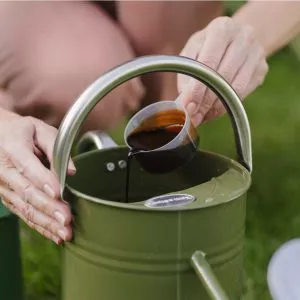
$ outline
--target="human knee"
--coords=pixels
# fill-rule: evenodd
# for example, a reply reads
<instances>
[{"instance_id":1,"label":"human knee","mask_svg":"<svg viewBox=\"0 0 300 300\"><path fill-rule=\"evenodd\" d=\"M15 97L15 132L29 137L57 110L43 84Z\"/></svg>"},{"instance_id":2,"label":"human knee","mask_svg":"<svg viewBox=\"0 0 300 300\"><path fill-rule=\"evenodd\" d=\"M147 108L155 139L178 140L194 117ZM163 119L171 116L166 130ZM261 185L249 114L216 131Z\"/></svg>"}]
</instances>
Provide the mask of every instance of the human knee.
<instances>
[{"instance_id":1,"label":"human knee","mask_svg":"<svg viewBox=\"0 0 300 300\"><path fill-rule=\"evenodd\" d=\"M30 43L23 44L18 54L23 66L22 72L13 78L9 88L15 100L14 105L14 110L23 115L30 115L40 118L52 125L57 126L72 103L90 84L110 69L135 57L135 55L125 35L107 15L93 5L84 3L70 3L66 12L64 9L66 4L60 4L60 15L55 15L55 9L47 13L45 17L39 17L39 28L30 31ZM113 123L126 114L137 108L144 93L144 89L140 80L136 79L128 82L119 87L113 94L108 96L102 101L102 106L106 105L114 118L109 118L108 123ZM107 119L103 109L97 109L100 114L97 119ZM106 125L100 122L101 127ZM52 4L54 8L58 8Z\"/></svg>"}]
</instances>

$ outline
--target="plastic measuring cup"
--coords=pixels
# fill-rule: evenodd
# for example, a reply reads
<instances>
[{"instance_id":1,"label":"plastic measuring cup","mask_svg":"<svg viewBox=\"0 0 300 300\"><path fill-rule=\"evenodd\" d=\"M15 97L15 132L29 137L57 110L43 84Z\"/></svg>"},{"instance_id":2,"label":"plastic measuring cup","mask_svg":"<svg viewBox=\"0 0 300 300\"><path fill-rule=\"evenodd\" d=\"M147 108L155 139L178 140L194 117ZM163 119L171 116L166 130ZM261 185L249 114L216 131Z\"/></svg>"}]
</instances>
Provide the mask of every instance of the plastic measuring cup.
<instances>
[{"instance_id":1,"label":"plastic measuring cup","mask_svg":"<svg viewBox=\"0 0 300 300\"><path fill-rule=\"evenodd\" d=\"M145 170L152 172L166 172L171 171L184 164L192 158L199 144L199 138L196 130L192 123L188 114L180 100L181 96L180 96L174 101L161 101L150 105L142 109L131 118L126 127L124 133L124 139L126 144L130 149L132 151L136 151L128 141L128 137L133 133L144 130L154 130L160 128L170 128L175 125L181 125L182 127L178 133L172 140L158 148L147 150L142 150L135 152L135 156Z\"/></svg>"}]
</instances>

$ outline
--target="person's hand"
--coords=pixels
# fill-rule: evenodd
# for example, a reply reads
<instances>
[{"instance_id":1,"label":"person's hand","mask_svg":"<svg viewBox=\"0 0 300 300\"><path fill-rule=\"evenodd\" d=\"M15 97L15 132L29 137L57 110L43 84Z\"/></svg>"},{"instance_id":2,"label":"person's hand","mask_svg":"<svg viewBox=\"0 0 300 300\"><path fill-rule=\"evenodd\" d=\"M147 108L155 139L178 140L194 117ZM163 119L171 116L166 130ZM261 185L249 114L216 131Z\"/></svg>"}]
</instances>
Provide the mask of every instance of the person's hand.
<instances>
[{"instance_id":1,"label":"person's hand","mask_svg":"<svg viewBox=\"0 0 300 300\"><path fill-rule=\"evenodd\" d=\"M237 23L231 18L227 17L220 17L215 19L203 30L193 34L186 44L180 55L194 59L206 65L215 70L232 86L239 96L243 99L247 96L263 83L265 77L268 71L268 66L266 60L266 56L262 47L255 39L252 29L248 26ZM184 92L185 94L183 101L188 111L192 118L193 123L197 126L202 122L210 120L224 113L225 109L223 105L214 92L198 81L187 76L179 74L177 83L179 92Z\"/></svg>"},{"instance_id":2,"label":"person's hand","mask_svg":"<svg viewBox=\"0 0 300 300\"><path fill-rule=\"evenodd\" d=\"M46 237L59 244L70 239L72 234L70 225L71 219L71 213L67 204L59 199L60 189L59 183L57 177L48 169L43 165L41 161L44 157L45 162L51 163L52 157L52 152L57 132L55 128L48 125L37 119L30 117L22 117L0 109L0 196L3 204L22 219L23 221ZM75 168L71 160L68 167L68 174L71 175L75 173Z\"/></svg>"}]
</instances>

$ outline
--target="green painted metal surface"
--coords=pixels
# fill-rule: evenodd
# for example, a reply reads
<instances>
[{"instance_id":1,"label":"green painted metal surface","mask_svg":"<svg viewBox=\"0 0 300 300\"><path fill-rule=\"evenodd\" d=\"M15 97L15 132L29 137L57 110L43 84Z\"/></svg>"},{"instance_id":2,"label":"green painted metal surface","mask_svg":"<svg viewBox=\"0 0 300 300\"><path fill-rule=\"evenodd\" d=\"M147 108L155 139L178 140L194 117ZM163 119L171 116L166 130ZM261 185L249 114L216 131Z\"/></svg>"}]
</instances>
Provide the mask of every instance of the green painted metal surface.
<instances>
[{"instance_id":1,"label":"green painted metal surface","mask_svg":"<svg viewBox=\"0 0 300 300\"><path fill-rule=\"evenodd\" d=\"M1 202L0 203L0 218L1 218L10 214L10 212L7 208L3 206Z\"/></svg>"},{"instance_id":2,"label":"green painted metal surface","mask_svg":"<svg viewBox=\"0 0 300 300\"><path fill-rule=\"evenodd\" d=\"M250 185L250 174L245 168L230 159L212 153L198 152L194 160L173 173L154 175L143 171L137 163L133 163L130 184L130 204L124 203L126 170L118 167L118 161L126 159L127 148L116 148L90 152L76 157L77 175L69 179L65 197L72 205L74 217L74 240L65 245L63 256L62 293L62 300L126 300L189 300L210 299L192 267L190 260L193 253L198 250L204 252L211 267L230 299L239 299L242 293L243 279L243 248L246 202L246 192ZM176 192L194 195L197 199L187 206L168 209L149 208L144 205L147 199L153 196ZM116 166L115 171L109 172L106 167L107 162L113 162Z\"/></svg>"},{"instance_id":3,"label":"green painted metal surface","mask_svg":"<svg viewBox=\"0 0 300 300\"><path fill-rule=\"evenodd\" d=\"M19 230L18 221L17 217L11 214L5 209L0 205L0 238L1 242L0 247L0 299L7 300L23 300L22 274L20 253L20 249Z\"/></svg>"}]
</instances>

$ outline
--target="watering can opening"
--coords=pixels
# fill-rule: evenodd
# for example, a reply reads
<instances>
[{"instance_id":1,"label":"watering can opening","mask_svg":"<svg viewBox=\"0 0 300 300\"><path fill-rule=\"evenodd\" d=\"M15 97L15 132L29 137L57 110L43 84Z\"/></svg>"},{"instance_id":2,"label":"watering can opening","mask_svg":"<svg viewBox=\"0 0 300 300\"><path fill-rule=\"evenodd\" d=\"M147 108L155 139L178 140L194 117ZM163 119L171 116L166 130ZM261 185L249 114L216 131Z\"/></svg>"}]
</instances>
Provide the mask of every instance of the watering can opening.
<instances>
[{"instance_id":1,"label":"watering can opening","mask_svg":"<svg viewBox=\"0 0 300 300\"><path fill-rule=\"evenodd\" d=\"M145 201L154 197L166 194L185 194L192 195L196 200L180 209L212 206L235 199L246 192L250 185L250 173L240 164L228 158L217 154L201 151L197 151L193 159L174 171L160 174L153 174L143 170L138 161L134 160L132 161L130 178L129 203L125 203L126 177L126 162L128 151L127 147L117 147L92 151L76 156L75 160L77 167L77 175L67 178L67 187L73 194L90 201L116 206L123 206L135 208L146 209ZM159 207L160 210L165 207Z\"/></svg>"}]
</instances>

